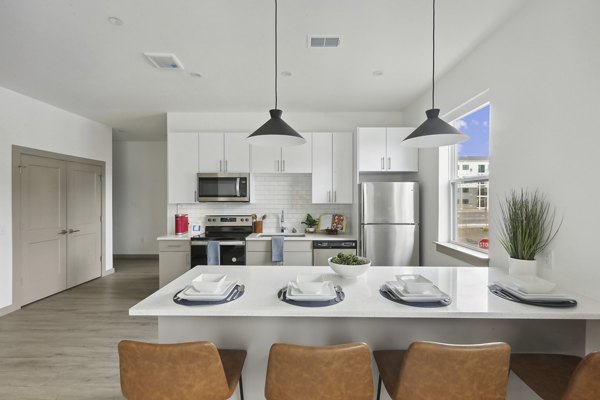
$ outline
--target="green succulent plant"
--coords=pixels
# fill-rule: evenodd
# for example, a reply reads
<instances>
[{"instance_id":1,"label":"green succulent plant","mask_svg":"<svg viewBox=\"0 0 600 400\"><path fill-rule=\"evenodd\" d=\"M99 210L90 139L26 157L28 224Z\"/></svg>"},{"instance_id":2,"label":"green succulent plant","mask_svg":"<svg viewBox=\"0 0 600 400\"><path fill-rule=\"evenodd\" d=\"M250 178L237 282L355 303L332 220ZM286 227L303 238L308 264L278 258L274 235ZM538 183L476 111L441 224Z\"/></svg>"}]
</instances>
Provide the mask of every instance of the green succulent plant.
<instances>
[{"instance_id":1,"label":"green succulent plant","mask_svg":"<svg viewBox=\"0 0 600 400\"><path fill-rule=\"evenodd\" d=\"M318 221L314 219L311 215L312 214L307 214L305 221L301 222L309 228L312 228L316 226L318 223Z\"/></svg>"}]
</instances>

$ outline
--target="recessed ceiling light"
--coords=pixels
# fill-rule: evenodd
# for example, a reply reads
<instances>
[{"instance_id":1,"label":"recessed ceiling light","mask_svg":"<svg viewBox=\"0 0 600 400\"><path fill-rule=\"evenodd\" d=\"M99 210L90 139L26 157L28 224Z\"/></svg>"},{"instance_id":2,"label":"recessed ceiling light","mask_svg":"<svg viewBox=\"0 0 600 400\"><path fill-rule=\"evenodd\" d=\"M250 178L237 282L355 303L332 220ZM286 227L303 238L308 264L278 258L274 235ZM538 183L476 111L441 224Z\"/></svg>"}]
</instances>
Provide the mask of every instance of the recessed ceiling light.
<instances>
[{"instance_id":1,"label":"recessed ceiling light","mask_svg":"<svg viewBox=\"0 0 600 400\"><path fill-rule=\"evenodd\" d=\"M375 70L374 72L373 70L373 75L376 76L381 76L383 75L383 71L381 70Z\"/></svg>"},{"instance_id":2,"label":"recessed ceiling light","mask_svg":"<svg viewBox=\"0 0 600 400\"><path fill-rule=\"evenodd\" d=\"M292 72L288 71L283 71L282 70L281 75L286 77L290 77L292 76Z\"/></svg>"},{"instance_id":3,"label":"recessed ceiling light","mask_svg":"<svg viewBox=\"0 0 600 400\"><path fill-rule=\"evenodd\" d=\"M197 72L191 72L190 75L191 76L195 78L200 78L204 76L201 73Z\"/></svg>"},{"instance_id":4,"label":"recessed ceiling light","mask_svg":"<svg viewBox=\"0 0 600 400\"><path fill-rule=\"evenodd\" d=\"M121 26L123 25L123 21L120 19L116 17L109 17L108 20L112 25L117 26Z\"/></svg>"}]
</instances>

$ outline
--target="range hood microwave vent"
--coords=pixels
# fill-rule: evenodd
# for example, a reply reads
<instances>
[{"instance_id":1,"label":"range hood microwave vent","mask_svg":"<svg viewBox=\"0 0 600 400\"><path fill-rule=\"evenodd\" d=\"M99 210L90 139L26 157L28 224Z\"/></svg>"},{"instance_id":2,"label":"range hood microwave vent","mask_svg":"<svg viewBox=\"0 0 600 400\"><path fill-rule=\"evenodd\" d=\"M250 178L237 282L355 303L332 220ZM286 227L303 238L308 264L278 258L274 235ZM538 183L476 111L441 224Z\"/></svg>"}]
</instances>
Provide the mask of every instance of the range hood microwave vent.
<instances>
[{"instance_id":1,"label":"range hood microwave vent","mask_svg":"<svg viewBox=\"0 0 600 400\"><path fill-rule=\"evenodd\" d=\"M183 70L184 68L183 64L180 61L174 54L166 53L144 53L144 54L152 64L154 66L159 69L179 70Z\"/></svg>"},{"instance_id":2,"label":"range hood microwave vent","mask_svg":"<svg viewBox=\"0 0 600 400\"><path fill-rule=\"evenodd\" d=\"M338 35L308 35L308 44L309 48L336 48L340 46L341 42L341 37Z\"/></svg>"}]
</instances>

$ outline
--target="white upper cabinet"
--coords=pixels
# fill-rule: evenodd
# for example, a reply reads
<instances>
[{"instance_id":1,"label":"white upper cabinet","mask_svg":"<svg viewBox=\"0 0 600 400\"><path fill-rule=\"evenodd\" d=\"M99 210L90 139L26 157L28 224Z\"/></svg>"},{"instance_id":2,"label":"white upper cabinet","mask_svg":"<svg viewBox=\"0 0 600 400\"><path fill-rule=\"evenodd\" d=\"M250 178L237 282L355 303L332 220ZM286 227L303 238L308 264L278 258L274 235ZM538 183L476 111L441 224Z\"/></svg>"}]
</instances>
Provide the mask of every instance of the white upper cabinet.
<instances>
[{"instance_id":1,"label":"white upper cabinet","mask_svg":"<svg viewBox=\"0 0 600 400\"><path fill-rule=\"evenodd\" d=\"M229 172L236 173L241 172L246 173L250 172L250 146L246 140L249 134L247 133L224 133L224 172Z\"/></svg>"},{"instance_id":2,"label":"white upper cabinet","mask_svg":"<svg viewBox=\"0 0 600 400\"><path fill-rule=\"evenodd\" d=\"M198 134L198 149L199 157L198 172L211 173L224 172L223 160L224 152L224 142L223 133L206 133L202 132Z\"/></svg>"},{"instance_id":3,"label":"white upper cabinet","mask_svg":"<svg viewBox=\"0 0 600 400\"><path fill-rule=\"evenodd\" d=\"M401 146L401 143L415 128L358 128L358 149L359 171L364 172L403 172L418 171L418 149Z\"/></svg>"},{"instance_id":4,"label":"white upper cabinet","mask_svg":"<svg viewBox=\"0 0 600 400\"><path fill-rule=\"evenodd\" d=\"M333 133L333 142L332 161L333 171L332 177L333 203L343 203L350 204L353 200L353 161L354 157L353 144L353 135L350 133Z\"/></svg>"},{"instance_id":5,"label":"white upper cabinet","mask_svg":"<svg viewBox=\"0 0 600 400\"><path fill-rule=\"evenodd\" d=\"M251 173L270 173L281 172L281 147L271 147L251 145Z\"/></svg>"},{"instance_id":6,"label":"white upper cabinet","mask_svg":"<svg viewBox=\"0 0 600 400\"><path fill-rule=\"evenodd\" d=\"M359 167L359 171L383 171L385 166L386 148L386 128L358 128L358 141Z\"/></svg>"},{"instance_id":7,"label":"white upper cabinet","mask_svg":"<svg viewBox=\"0 0 600 400\"><path fill-rule=\"evenodd\" d=\"M399 127L401 128L387 128L387 150L386 169L392 171L418 171L418 149L402 146L401 143L405 138L413 132L415 128Z\"/></svg>"},{"instance_id":8,"label":"white upper cabinet","mask_svg":"<svg viewBox=\"0 0 600 400\"><path fill-rule=\"evenodd\" d=\"M245 172L250 172L250 161L249 163L250 151L249 145L245 140L248 135L247 133L199 133L199 172L208 173L230 172L234 173Z\"/></svg>"},{"instance_id":9,"label":"white upper cabinet","mask_svg":"<svg viewBox=\"0 0 600 400\"><path fill-rule=\"evenodd\" d=\"M281 172L288 173L312 173L312 133L300 133L306 140L305 144L298 146L291 146L282 148Z\"/></svg>"},{"instance_id":10,"label":"white upper cabinet","mask_svg":"<svg viewBox=\"0 0 600 400\"><path fill-rule=\"evenodd\" d=\"M306 140L305 144L299 146L279 147L270 147L251 145L252 163L251 172L256 173L311 173L312 169L312 156L311 151L312 137L312 133L300 133Z\"/></svg>"},{"instance_id":11,"label":"white upper cabinet","mask_svg":"<svg viewBox=\"0 0 600 400\"><path fill-rule=\"evenodd\" d=\"M352 203L353 197L353 137L351 133L335 132L337 133L313 133L313 147L312 203L336 203L347 204Z\"/></svg>"},{"instance_id":12,"label":"white upper cabinet","mask_svg":"<svg viewBox=\"0 0 600 400\"><path fill-rule=\"evenodd\" d=\"M198 133L191 133L187 132L177 133L170 132L168 135L168 202L173 204L176 203L192 203L196 201L196 177L198 170L199 154Z\"/></svg>"}]
</instances>

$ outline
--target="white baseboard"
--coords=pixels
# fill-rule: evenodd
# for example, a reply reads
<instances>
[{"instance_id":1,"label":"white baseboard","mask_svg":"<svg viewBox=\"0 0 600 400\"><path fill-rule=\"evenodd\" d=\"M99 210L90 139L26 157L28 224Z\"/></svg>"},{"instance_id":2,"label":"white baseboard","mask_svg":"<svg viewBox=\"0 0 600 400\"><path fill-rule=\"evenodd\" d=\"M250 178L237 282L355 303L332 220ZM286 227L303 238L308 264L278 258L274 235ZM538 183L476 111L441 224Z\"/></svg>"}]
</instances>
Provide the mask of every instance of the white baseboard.
<instances>
[{"instance_id":1,"label":"white baseboard","mask_svg":"<svg viewBox=\"0 0 600 400\"><path fill-rule=\"evenodd\" d=\"M114 268L111 268L111 269L103 271L102 276L103 277L113 274L115 272Z\"/></svg>"},{"instance_id":2,"label":"white baseboard","mask_svg":"<svg viewBox=\"0 0 600 400\"><path fill-rule=\"evenodd\" d=\"M0 317L4 316L17 310L21 308L13 304L11 304L11 305L0 308Z\"/></svg>"}]
</instances>

